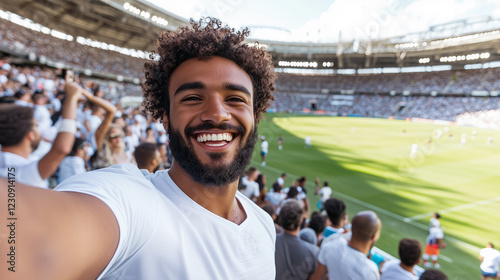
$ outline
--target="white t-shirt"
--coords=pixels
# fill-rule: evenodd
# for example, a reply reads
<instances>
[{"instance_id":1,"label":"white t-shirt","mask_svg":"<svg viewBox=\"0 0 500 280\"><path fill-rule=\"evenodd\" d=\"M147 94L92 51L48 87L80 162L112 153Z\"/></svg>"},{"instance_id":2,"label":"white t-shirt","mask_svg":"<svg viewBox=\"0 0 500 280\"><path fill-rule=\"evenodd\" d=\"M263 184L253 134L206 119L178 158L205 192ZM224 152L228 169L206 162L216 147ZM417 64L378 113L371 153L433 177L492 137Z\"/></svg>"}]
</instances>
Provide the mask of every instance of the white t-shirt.
<instances>
[{"instance_id":1,"label":"white t-shirt","mask_svg":"<svg viewBox=\"0 0 500 280\"><path fill-rule=\"evenodd\" d=\"M258 197L260 194L259 185L257 182L253 181L248 181L248 177L246 176L242 178L242 183L247 186L246 187L245 189L240 190L241 193L247 197L250 198L253 196Z\"/></svg>"},{"instance_id":2,"label":"white t-shirt","mask_svg":"<svg viewBox=\"0 0 500 280\"><path fill-rule=\"evenodd\" d=\"M85 167L85 161L81 158L77 156L66 156L61 162L59 166L58 174L58 178L59 182L61 182L70 177L77 174L83 173L87 171Z\"/></svg>"},{"instance_id":3,"label":"white t-shirt","mask_svg":"<svg viewBox=\"0 0 500 280\"><path fill-rule=\"evenodd\" d=\"M287 194L274 192L268 192L266 195L266 201L268 201L275 206L278 206L287 196Z\"/></svg>"},{"instance_id":4,"label":"white t-shirt","mask_svg":"<svg viewBox=\"0 0 500 280\"><path fill-rule=\"evenodd\" d=\"M38 160L33 161L25 158L13 153L0 151L0 177L8 177L8 173L15 173L15 181L21 183L37 187L44 188L49 188L48 180L44 180L40 175L38 167ZM9 169L13 167L15 168L15 172L10 172Z\"/></svg>"},{"instance_id":5,"label":"white t-shirt","mask_svg":"<svg viewBox=\"0 0 500 280\"><path fill-rule=\"evenodd\" d=\"M331 197L332 193L332 191L330 187L323 187L319 190L318 194L320 195L320 199L323 203Z\"/></svg>"},{"instance_id":6,"label":"white t-shirt","mask_svg":"<svg viewBox=\"0 0 500 280\"><path fill-rule=\"evenodd\" d=\"M483 261L480 266L481 270L482 270L487 273L498 273L498 269L500 264L500 252L497 250L493 248L484 248L480 250L480 256L484 257Z\"/></svg>"},{"instance_id":7,"label":"white t-shirt","mask_svg":"<svg viewBox=\"0 0 500 280\"><path fill-rule=\"evenodd\" d=\"M269 145L267 141L263 140L265 141L262 141L261 146L261 151L267 153L268 151L268 145Z\"/></svg>"},{"instance_id":8,"label":"white t-shirt","mask_svg":"<svg viewBox=\"0 0 500 280\"><path fill-rule=\"evenodd\" d=\"M381 271L382 275L381 276L381 280L417 280L420 278L419 277L414 270L413 273L412 273L403 269L400 265L400 260L389 260L391 261L386 261L382 267Z\"/></svg>"},{"instance_id":9,"label":"white t-shirt","mask_svg":"<svg viewBox=\"0 0 500 280\"><path fill-rule=\"evenodd\" d=\"M277 179L277 183L281 186L283 186L285 181L284 180L282 177L278 177Z\"/></svg>"},{"instance_id":10,"label":"white t-shirt","mask_svg":"<svg viewBox=\"0 0 500 280\"><path fill-rule=\"evenodd\" d=\"M377 265L372 261L363 253L348 246L346 241L341 238L336 242L331 242L321 246L318 257L318 261L327 267L328 273L329 280L379 280L380 278Z\"/></svg>"},{"instance_id":11,"label":"white t-shirt","mask_svg":"<svg viewBox=\"0 0 500 280\"><path fill-rule=\"evenodd\" d=\"M186 195L172 180L166 170L144 175L133 164L119 164L111 167L72 176L60 184L56 189L62 191L75 191L95 196L107 204L114 214L119 224L120 236L118 247L112 259L98 279L267 279L275 279L274 251L276 238L274 225L270 216L251 201L237 192L236 197L246 212L247 218L243 223L237 225L209 211Z\"/></svg>"},{"instance_id":12,"label":"white t-shirt","mask_svg":"<svg viewBox=\"0 0 500 280\"><path fill-rule=\"evenodd\" d=\"M432 245L436 244L438 239L442 239L444 236L444 234L440 227L433 227L429 230L429 234L426 240L426 244L428 244Z\"/></svg>"}]
</instances>

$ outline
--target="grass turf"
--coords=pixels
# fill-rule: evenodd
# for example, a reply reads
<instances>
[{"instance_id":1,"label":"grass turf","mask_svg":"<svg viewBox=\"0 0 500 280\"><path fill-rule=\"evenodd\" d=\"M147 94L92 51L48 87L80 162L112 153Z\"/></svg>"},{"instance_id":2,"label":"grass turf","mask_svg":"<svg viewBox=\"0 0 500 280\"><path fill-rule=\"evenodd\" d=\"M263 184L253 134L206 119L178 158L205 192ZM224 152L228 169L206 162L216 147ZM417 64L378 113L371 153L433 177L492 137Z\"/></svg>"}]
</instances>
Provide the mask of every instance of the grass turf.
<instances>
[{"instance_id":1,"label":"grass turf","mask_svg":"<svg viewBox=\"0 0 500 280\"><path fill-rule=\"evenodd\" d=\"M289 173L285 185L290 185L295 178L304 175L308 178L307 186L311 209L315 211L318 197L314 195L314 177L329 181L335 195L346 202L349 216L363 210L374 210L382 220L383 226L381 237L376 246L396 257L399 239L406 237L419 239L424 247L431 213L437 211L442 214L441 223L445 230L445 241L449 246L441 251L440 268L452 279L476 279L480 278L478 252L489 240L500 247L500 192L497 187L500 180L500 131L448 125L448 132L444 125L416 123L397 120L293 115L283 114L266 114L259 126L259 135L265 135L270 145L266 168L260 165L259 142L256 146L252 162L267 178L267 188L283 172ZM415 157L410 157L411 145L417 143L420 149ZM304 138L308 135L312 137L312 148L305 149ZM279 135L283 135L283 150L279 152L277 143ZM463 133L467 136L466 144L459 144ZM496 138L492 144L486 144L489 136ZM442 133L440 138L435 137L438 130ZM477 131L477 136L473 137L473 131Z\"/></svg>"}]
</instances>

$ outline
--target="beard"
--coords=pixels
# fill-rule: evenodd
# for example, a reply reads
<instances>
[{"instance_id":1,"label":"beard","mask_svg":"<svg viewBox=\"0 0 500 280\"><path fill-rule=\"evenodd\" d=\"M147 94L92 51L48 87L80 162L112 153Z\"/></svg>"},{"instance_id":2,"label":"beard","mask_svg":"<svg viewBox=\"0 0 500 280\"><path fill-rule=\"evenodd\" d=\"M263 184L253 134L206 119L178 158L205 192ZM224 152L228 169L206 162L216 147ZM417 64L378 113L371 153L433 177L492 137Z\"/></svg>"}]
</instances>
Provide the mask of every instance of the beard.
<instances>
[{"instance_id":1,"label":"beard","mask_svg":"<svg viewBox=\"0 0 500 280\"><path fill-rule=\"evenodd\" d=\"M251 159L255 144L257 140L257 128L255 125L252 132L250 132L245 142L240 144L233 160L227 164L220 164L217 166L212 166L212 164L204 164L200 162L195 153L193 146L188 141L184 141L180 132L173 129L168 123L169 143L173 156L175 160L185 172L189 174L193 180L203 185L217 187L226 186L231 183L236 181L243 173L246 167L249 163ZM190 139L191 133L197 130L217 129L224 130L237 130L241 138L246 134L246 130L241 127L236 127L225 124L217 126L209 123L205 123L195 127L186 127L184 132L186 139ZM208 153L213 163L221 162L226 153Z\"/></svg>"}]
</instances>

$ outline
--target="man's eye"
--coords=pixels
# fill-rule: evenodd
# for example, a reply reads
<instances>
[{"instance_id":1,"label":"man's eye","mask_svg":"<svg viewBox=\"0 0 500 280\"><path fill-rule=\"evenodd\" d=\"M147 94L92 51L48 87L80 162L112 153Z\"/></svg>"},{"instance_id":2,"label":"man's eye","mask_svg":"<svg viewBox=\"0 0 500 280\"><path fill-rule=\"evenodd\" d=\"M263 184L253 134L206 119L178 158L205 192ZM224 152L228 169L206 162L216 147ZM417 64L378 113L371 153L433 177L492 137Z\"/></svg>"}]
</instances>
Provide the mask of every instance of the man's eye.
<instances>
[{"instance_id":1,"label":"man's eye","mask_svg":"<svg viewBox=\"0 0 500 280\"><path fill-rule=\"evenodd\" d=\"M227 99L228 101L233 102L246 102L246 100L240 97L231 97Z\"/></svg>"},{"instance_id":2,"label":"man's eye","mask_svg":"<svg viewBox=\"0 0 500 280\"><path fill-rule=\"evenodd\" d=\"M183 97L182 101L196 101L201 100L201 99L195 96L189 96L184 98Z\"/></svg>"}]
</instances>

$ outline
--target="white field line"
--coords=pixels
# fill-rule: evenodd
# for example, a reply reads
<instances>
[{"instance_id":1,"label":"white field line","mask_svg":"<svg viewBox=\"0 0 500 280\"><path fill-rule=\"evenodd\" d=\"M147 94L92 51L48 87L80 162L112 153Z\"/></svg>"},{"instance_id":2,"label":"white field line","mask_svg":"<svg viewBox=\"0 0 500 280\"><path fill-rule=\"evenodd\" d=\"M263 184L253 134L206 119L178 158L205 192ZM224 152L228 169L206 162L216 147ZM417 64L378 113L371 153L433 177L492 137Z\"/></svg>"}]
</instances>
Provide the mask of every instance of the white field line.
<instances>
[{"instance_id":1,"label":"white field line","mask_svg":"<svg viewBox=\"0 0 500 280\"><path fill-rule=\"evenodd\" d=\"M485 205L500 201L500 197L495 197L497 198L493 198L486 200L478 201L468 204L461 205L454 207L437 211L441 214L464 210L465 209L473 208L478 206ZM430 217L434 214L434 212L430 212L411 217L405 218L410 221L418 220L423 218Z\"/></svg>"},{"instance_id":2,"label":"white field line","mask_svg":"<svg viewBox=\"0 0 500 280\"><path fill-rule=\"evenodd\" d=\"M352 197L345 194L334 191L337 196L345 199L367 208L383 214L387 216L391 217L395 219L409 224L424 230L428 231L429 227L425 225L419 223L386 210L370 204ZM470 250L478 254L481 248L475 246L449 236L445 236L445 239ZM252 163L257 167L263 169L268 169L278 173L279 175L285 171L269 166L261 166L259 162L252 160ZM453 262L450 258L440 255L444 260L449 262ZM298 178L298 176L291 174L287 172L287 176Z\"/></svg>"}]
</instances>

